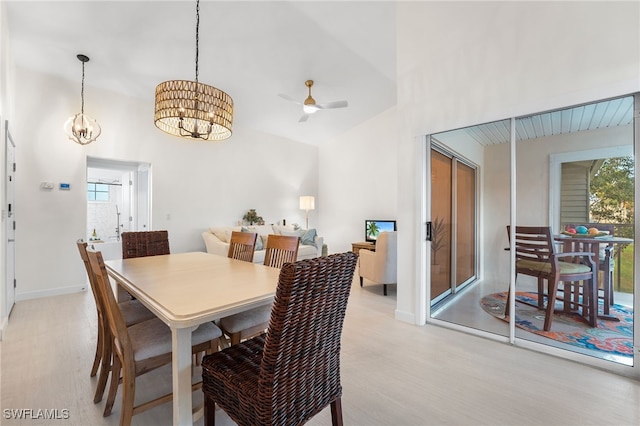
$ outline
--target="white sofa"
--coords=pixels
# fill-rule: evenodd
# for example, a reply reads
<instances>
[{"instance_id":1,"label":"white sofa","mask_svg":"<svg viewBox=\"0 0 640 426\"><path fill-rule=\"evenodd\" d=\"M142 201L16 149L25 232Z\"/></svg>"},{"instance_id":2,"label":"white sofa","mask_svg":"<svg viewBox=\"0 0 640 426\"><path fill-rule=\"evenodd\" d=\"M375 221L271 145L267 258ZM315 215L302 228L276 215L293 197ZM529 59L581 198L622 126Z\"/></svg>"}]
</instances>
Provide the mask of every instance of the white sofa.
<instances>
[{"instance_id":1,"label":"white sofa","mask_svg":"<svg viewBox=\"0 0 640 426\"><path fill-rule=\"evenodd\" d=\"M227 256L229 248L229 241L232 231L240 231L244 228L247 232L254 232L258 234L253 261L255 263L263 263L265 256L264 244L269 234L288 235L293 235L301 237L301 242L298 251L297 260L319 257L322 256L323 245L324 241L323 237L318 236L315 229L304 230L300 229L296 230L291 226L269 225L254 225L252 226L240 226L212 227L202 233L207 252L209 253Z\"/></svg>"}]
</instances>

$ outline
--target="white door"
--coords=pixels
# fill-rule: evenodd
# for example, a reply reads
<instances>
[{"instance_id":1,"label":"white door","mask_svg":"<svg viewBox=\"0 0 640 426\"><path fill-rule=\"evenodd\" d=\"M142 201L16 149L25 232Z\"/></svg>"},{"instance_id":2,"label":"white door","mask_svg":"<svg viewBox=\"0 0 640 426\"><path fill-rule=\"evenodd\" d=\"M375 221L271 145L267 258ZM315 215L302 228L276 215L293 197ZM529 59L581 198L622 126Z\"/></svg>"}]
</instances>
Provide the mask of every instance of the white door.
<instances>
[{"instance_id":1,"label":"white door","mask_svg":"<svg viewBox=\"0 0 640 426\"><path fill-rule=\"evenodd\" d=\"M6 200L7 204L6 209L7 214L6 227L6 234L7 238L5 250L6 256L6 309L8 318L15 302L15 288L16 284L15 267L15 239L16 231L15 202L15 144L9 132L8 125L8 121L5 121L5 138L6 160L6 169L7 173L6 182Z\"/></svg>"}]
</instances>

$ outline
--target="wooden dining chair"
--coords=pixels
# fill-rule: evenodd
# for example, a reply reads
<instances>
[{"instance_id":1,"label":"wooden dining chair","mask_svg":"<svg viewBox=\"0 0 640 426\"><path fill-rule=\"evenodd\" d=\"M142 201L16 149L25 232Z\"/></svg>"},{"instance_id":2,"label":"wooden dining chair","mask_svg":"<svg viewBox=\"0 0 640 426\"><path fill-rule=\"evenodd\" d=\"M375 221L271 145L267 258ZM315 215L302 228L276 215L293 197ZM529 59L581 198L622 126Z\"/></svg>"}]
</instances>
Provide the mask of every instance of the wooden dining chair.
<instances>
[{"instance_id":1,"label":"wooden dining chair","mask_svg":"<svg viewBox=\"0 0 640 426\"><path fill-rule=\"evenodd\" d=\"M298 250L301 237L270 234L267 238L264 265L273 267L280 268L286 263L296 262L297 258Z\"/></svg>"},{"instance_id":2,"label":"wooden dining chair","mask_svg":"<svg viewBox=\"0 0 640 426\"><path fill-rule=\"evenodd\" d=\"M511 244L511 250L515 250L516 270L516 277L520 274L535 277L537 281L538 299L536 307L545 310L545 319L543 329L549 331L552 323L556 300L564 301L564 310L568 312L574 312L581 308L581 316L594 328L597 324L597 310L598 312L596 266L593 260L593 252L557 252L550 227L515 226L515 240ZM510 288L505 309L505 315L509 315ZM510 226L507 226L507 233L510 240ZM543 289L546 281L548 290ZM518 299L517 302L528 303ZM545 297L548 303L544 304ZM559 292L563 297L558 297ZM561 281L562 287L558 286Z\"/></svg>"},{"instance_id":3,"label":"wooden dining chair","mask_svg":"<svg viewBox=\"0 0 640 426\"><path fill-rule=\"evenodd\" d=\"M122 385L122 401L120 425L130 426L132 416L172 400L172 394L168 394L134 407L136 377L170 363L172 359L172 333L169 327L157 318L149 320L127 327L109 282L109 278L100 252L87 251L87 253L98 291L105 307L108 336L105 334L105 343L109 349L113 360L110 386L103 416L110 416L120 382ZM222 331L212 323L204 323L192 332L192 353L196 354L201 352L212 353L218 350L219 339ZM201 387L201 383L193 385L194 390Z\"/></svg>"},{"instance_id":4,"label":"wooden dining chair","mask_svg":"<svg viewBox=\"0 0 640 426\"><path fill-rule=\"evenodd\" d=\"M341 336L347 303L353 279L357 257L354 253L348 252L285 264L281 269L267 333L239 343L212 355L205 356L202 363L203 389L205 400L205 425L214 425L216 403L238 425L302 425L330 404L333 425L342 425L340 366Z\"/></svg>"},{"instance_id":5,"label":"wooden dining chair","mask_svg":"<svg viewBox=\"0 0 640 426\"><path fill-rule=\"evenodd\" d=\"M256 233L233 231L231 234L228 256L230 258L249 262L253 262L254 251L258 235Z\"/></svg>"},{"instance_id":6,"label":"wooden dining chair","mask_svg":"<svg viewBox=\"0 0 640 426\"><path fill-rule=\"evenodd\" d=\"M87 253L87 242L79 239L77 246L87 274L96 307L97 317L97 340L96 351L93 364L91 369L90 376L94 377L100 367L100 372L94 398L94 403L99 403L102 399L111 367L110 353L108 348L108 344L105 344L105 335L109 335L107 328L106 317L106 313L102 299L98 291L93 272L89 263L89 259ZM128 300L119 303L119 308L122 314L126 327L157 317L137 300Z\"/></svg>"},{"instance_id":7,"label":"wooden dining chair","mask_svg":"<svg viewBox=\"0 0 640 426\"><path fill-rule=\"evenodd\" d=\"M269 319L271 312L271 305L269 304L220 319L220 326L224 334L229 336L231 345L235 345L244 339L252 337L263 332L267 328ZM287 262L296 262L299 243L299 237L295 236L269 235L267 239L264 265L279 268Z\"/></svg>"},{"instance_id":8,"label":"wooden dining chair","mask_svg":"<svg viewBox=\"0 0 640 426\"><path fill-rule=\"evenodd\" d=\"M170 250L168 234L168 230L160 230L156 231L141 231L123 232L121 236L122 238L122 255L123 259L150 256L170 254Z\"/></svg>"},{"instance_id":9,"label":"wooden dining chair","mask_svg":"<svg viewBox=\"0 0 640 426\"><path fill-rule=\"evenodd\" d=\"M598 270L603 272L603 282L598 291L602 290L602 296L598 296L603 299L603 306L604 314L609 314L610 306L614 304L614 293L613 286L615 263L616 250L613 244L608 243L604 240L600 247L598 260ZM581 225L588 228L595 228L601 231L605 231L611 236L615 236L615 226L612 224L596 223L586 223ZM570 227L575 229L578 225L568 224L564 227Z\"/></svg>"}]
</instances>

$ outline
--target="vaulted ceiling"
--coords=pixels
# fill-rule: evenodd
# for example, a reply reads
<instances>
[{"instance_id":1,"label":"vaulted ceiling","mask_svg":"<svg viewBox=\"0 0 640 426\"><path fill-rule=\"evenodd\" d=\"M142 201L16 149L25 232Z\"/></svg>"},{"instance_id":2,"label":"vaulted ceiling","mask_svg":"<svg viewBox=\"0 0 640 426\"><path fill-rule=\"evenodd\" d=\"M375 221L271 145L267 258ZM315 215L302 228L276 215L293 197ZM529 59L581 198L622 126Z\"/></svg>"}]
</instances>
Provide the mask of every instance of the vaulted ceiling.
<instances>
[{"instance_id":1,"label":"vaulted ceiling","mask_svg":"<svg viewBox=\"0 0 640 426\"><path fill-rule=\"evenodd\" d=\"M235 106L234 126L246 127L309 144L316 144L350 129L396 104L396 47L395 6L393 1L226 1L202 0L200 7L200 31L199 80L223 90L232 96ZM81 77L81 66L75 55L82 52L91 58L86 67L86 91L87 107L91 106L91 87L99 87L148 100L152 109L155 85L167 80L195 78L195 38L196 0L158 1L35 1L7 0L6 4L13 58L16 65L79 82ZM298 123L302 108L277 96L282 93L303 101L307 94L304 81L314 79L313 95L318 103L347 100L349 108L319 111L303 123ZM75 90L68 96L77 97Z\"/></svg>"}]
</instances>

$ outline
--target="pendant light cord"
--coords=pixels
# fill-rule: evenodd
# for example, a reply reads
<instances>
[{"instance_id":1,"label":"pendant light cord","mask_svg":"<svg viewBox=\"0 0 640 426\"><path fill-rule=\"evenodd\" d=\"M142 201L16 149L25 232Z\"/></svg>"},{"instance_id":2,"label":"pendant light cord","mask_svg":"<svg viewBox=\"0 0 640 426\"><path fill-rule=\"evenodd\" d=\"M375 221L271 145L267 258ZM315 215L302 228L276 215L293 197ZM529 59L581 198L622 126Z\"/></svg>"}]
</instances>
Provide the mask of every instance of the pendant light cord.
<instances>
[{"instance_id":1,"label":"pendant light cord","mask_svg":"<svg viewBox=\"0 0 640 426\"><path fill-rule=\"evenodd\" d=\"M83 117L84 115L84 89L85 69L85 64L86 63L82 62L82 75L81 94L81 113Z\"/></svg>"},{"instance_id":2,"label":"pendant light cord","mask_svg":"<svg viewBox=\"0 0 640 426\"><path fill-rule=\"evenodd\" d=\"M199 0L197 0L196 11L196 61L195 66L196 74L195 79L196 83L198 83L199 71L198 65L199 53L199 26L200 16L199 12L200 8L199 7Z\"/></svg>"}]
</instances>

